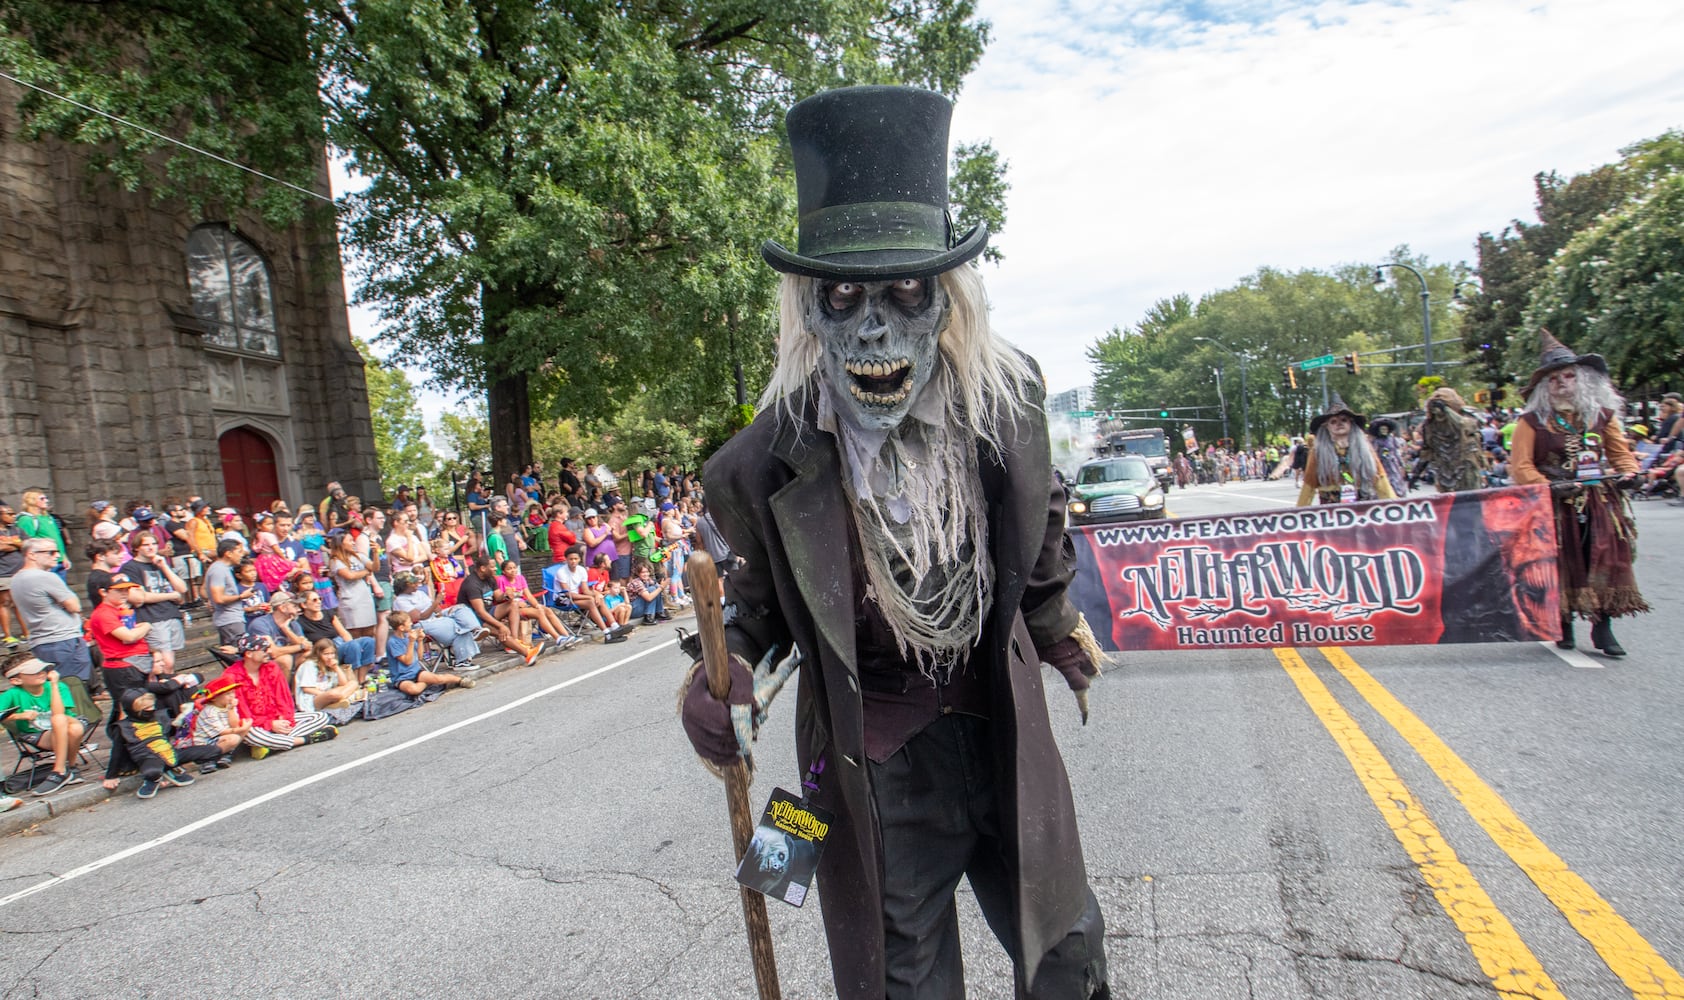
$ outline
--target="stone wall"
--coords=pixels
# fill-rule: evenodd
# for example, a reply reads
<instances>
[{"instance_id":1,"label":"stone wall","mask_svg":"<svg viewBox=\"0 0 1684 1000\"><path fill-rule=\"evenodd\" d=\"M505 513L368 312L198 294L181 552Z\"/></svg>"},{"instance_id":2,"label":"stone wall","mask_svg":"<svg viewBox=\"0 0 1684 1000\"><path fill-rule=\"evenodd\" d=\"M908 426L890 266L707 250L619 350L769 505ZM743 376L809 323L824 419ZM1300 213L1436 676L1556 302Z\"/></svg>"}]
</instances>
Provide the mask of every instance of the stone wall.
<instances>
[{"instance_id":1,"label":"stone wall","mask_svg":"<svg viewBox=\"0 0 1684 1000\"><path fill-rule=\"evenodd\" d=\"M319 210L305 223L277 233L246 213L229 218L193 218L180 206L94 176L77 148L51 139L29 144L17 139L16 89L0 80L0 380L0 497L15 503L23 488L40 485L54 492L58 512L74 527L90 499L160 498L197 493L218 501L224 492L217 435L235 426L251 426L275 446L282 497L294 504L321 499L322 485L332 477L366 498L378 496L378 475L361 358L351 343L340 261L331 213ZM224 223L257 249L268 265L281 354L279 365L207 347L190 305L186 244L194 226ZM325 161L318 170L317 188L328 190Z\"/></svg>"}]
</instances>

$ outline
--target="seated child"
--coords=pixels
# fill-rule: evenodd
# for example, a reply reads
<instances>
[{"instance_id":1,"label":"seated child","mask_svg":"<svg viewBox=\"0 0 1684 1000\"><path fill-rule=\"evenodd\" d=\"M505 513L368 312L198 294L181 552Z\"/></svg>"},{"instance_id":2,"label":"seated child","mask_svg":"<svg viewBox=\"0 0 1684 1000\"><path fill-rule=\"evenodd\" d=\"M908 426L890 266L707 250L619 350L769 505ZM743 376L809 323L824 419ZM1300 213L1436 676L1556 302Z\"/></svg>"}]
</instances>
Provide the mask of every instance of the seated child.
<instances>
[{"instance_id":1,"label":"seated child","mask_svg":"<svg viewBox=\"0 0 1684 1000\"><path fill-rule=\"evenodd\" d=\"M635 626L630 626L631 607L624 590L622 581L612 581L607 584L607 591L604 596L605 613L618 628L628 631Z\"/></svg>"},{"instance_id":2,"label":"seated child","mask_svg":"<svg viewBox=\"0 0 1684 1000\"><path fill-rule=\"evenodd\" d=\"M240 592L250 594L241 600L240 605L247 621L265 614L269 613L269 590L259 579L258 571L254 562L250 559L245 559L235 568L235 578Z\"/></svg>"},{"instance_id":3,"label":"seated child","mask_svg":"<svg viewBox=\"0 0 1684 1000\"><path fill-rule=\"evenodd\" d=\"M207 684L202 696L183 714L184 726L193 745L200 746L213 746L221 752L214 761L202 761L199 766L200 773L210 773L220 768L231 766L233 753L253 727L253 723L239 716L234 677L223 676Z\"/></svg>"},{"instance_id":4,"label":"seated child","mask_svg":"<svg viewBox=\"0 0 1684 1000\"><path fill-rule=\"evenodd\" d=\"M294 673L295 698L299 712L321 712L326 714L335 725L342 725L361 717L362 705L366 692L352 671L338 662L337 648L331 639L319 639L312 645L312 656L303 660Z\"/></svg>"},{"instance_id":5,"label":"seated child","mask_svg":"<svg viewBox=\"0 0 1684 1000\"><path fill-rule=\"evenodd\" d=\"M178 747L171 743L170 721L154 713L156 698L150 691L129 689L118 695L125 714L117 724L127 754L140 770L143 780L137 792L138 797L146 799L154 798L162 782L181 787L192 784L195 779L180 767L181 763L215 761L224 753L219 747L193 745Z\"/></svg>"},{"instance_id":6,"label":"seated child","mask_svg":"<svg viewBox=\"0 0 1684 1000\"><path fill-rule=\"evenodd\" d=\"M394 685L403 693L413 696L421 694L431 685L471 688L475 686L474 678L463 678L453 674L438 674L421 668L421 655L426 639L425 633L415 627L409 614L395 611L388 614L387 621L390 631L387 646L388 673Z\"/></svg>"}]
</instances>

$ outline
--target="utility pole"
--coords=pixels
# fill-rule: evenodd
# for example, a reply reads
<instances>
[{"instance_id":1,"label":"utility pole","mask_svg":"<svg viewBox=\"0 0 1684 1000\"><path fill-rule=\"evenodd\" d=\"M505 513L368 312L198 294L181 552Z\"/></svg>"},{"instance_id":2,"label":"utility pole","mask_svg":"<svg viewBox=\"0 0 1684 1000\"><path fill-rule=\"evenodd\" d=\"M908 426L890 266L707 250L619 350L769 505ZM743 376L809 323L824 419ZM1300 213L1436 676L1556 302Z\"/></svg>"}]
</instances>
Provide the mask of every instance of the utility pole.
<instances>
[{"instance_id":1,"label":"utility pole","mask_svg":"<svg viewBox=\"0 0 1684 1000\"><path fill-rule=\"evenodd\" d=\"M1219 365L1215 370L1216 381L1219 397L1219 403L1221 414L1224 440L1229 438L1229 427L1225 399L1222 387L1222 369Z\"/></svg>"}]
</instances>

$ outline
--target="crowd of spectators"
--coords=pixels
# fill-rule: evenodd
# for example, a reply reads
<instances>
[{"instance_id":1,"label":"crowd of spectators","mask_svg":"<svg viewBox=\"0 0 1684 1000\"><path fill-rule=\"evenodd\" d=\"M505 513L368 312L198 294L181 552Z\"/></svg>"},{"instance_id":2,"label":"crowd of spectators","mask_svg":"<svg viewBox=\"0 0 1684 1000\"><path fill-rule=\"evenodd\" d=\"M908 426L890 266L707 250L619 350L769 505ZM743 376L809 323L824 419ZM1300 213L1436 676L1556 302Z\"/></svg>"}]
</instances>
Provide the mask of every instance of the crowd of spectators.
<instances>
[{"instance_id":1,"label":"crowd of spectators","mask_svg":"<svg viewBox=\"0 0 1684 1000\"><path fill-rule=\"evenodd\" d=\"M7 791L43 795L82 781L79 748L102 742L109 746L108 789L126 772L141 774L140 797L183 784L230 765L241 747L253 759L335 738L341 725L409 708L456 687L473 687L483 643L499 645L531 665L548 652L571 649L591 638L618 643L639 623L653 624L688 604L680 569L705 530L701 489L693 476L660 465L638 477L636 494L621 489L621 479L578 473L569 459L549 483L536 463L493 494L476 474L463 485L461 510L435 503L426 490L400 486L386 503L367 503L330 481L320 501L245 512L196 497L88 503L81 525L65 522L45 489L25 489L17 507L0 500L0 659L9 686L0 691L0 713L21 759ZM189 650L189 636L214 630L204 648ZM210 667L181 668L210 655Z\"/></svg>"}]
</instances>

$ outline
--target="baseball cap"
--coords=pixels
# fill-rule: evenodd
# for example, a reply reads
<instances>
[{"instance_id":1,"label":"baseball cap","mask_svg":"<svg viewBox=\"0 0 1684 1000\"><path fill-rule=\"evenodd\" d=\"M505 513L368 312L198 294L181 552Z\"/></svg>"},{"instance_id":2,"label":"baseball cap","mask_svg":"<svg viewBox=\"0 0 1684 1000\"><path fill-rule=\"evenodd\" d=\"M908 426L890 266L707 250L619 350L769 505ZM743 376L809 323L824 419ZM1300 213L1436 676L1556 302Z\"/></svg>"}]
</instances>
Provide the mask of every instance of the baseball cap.
<instances>
[{"instance_id":1,"label":"baseball cap","mask_svg":"<svg viewBox=\"0 0 1684 1000\"><path fill-rule=\"evenodd\" d=\"M236 508L225 506L216 510L216 513L226 516L239 514Z\"/></svg>"},{"instance_id":2,"label":"baseball cap","mask_svg":"<svg viewBox=\"0 0 1684 1000\"><path fill-rule=\"evenodd\" d=\"M599 517L598 509L594 508L589 508L584 511L584 517L588 518Z\"/></svg>"},{"instance_id":3,"label":"baseball cap","mask_svg":"<svg viewBox=\"0 0 1684 1000\"><path fill-rule=\"evenodd\" d=\"M669 501L660 504L660 510L664 512L674 510L676 509L676 505Z\"/></svg>"},{"instance_id":4,"label":"baseball cap","mask_svg":"<svg viewBox=\"0 0 1684 1000\"><path fill-rule=\"evenodd\" d=\"M31 658L12 667L6 671L6 677L10 678L45 672L49 669L49 665L38 658Z\"/></svg>"},{"instance_id":5,"label":"baseball cap","mask_svg":"<svg viewBox=\"0 0 1684 1000\"><path fill-rule=\"evenodd\" d=\"M135 509L132 516L137 522L156 519L156 514L151 508L143 506Z\"/></svg>"},{"instance_id":6,"label":"baseball cap","mask_svg":"<svg viewBox=\"0 0 1684 1000\"><path fill-rule=\"evenodd\" d=\"M106 586L106 590L116 590L134 588L140 587L140 584L120 574L113 576L111 580Z\"/></svg>"},{"instance_id":7,"label":"baseball cap","mask_svg":"<svg viewBox=\"0 0 1684 1000\"><path fill-rule=\"evenodd\" d=\"M283 590L275 593L269 602L272 608L277 608L290 605L293 606L299 606L301 602L299 596L291 592Z\"/></svg>"},{"instance_id":8,"label":"baseball cap","mask_svg":"<svg viewBox=\"0 0 1684 1000\"><path fill-rule=\"evenodd\" d=\"M190 506L191 510L196 513L209 508L211 506L208 502L201 499L193 502Z\"/></svg>"}]
</instances>

